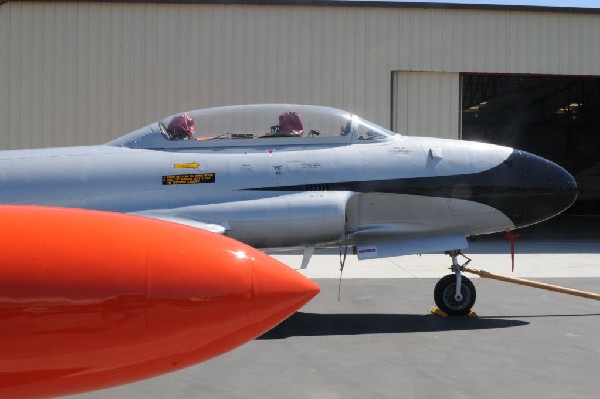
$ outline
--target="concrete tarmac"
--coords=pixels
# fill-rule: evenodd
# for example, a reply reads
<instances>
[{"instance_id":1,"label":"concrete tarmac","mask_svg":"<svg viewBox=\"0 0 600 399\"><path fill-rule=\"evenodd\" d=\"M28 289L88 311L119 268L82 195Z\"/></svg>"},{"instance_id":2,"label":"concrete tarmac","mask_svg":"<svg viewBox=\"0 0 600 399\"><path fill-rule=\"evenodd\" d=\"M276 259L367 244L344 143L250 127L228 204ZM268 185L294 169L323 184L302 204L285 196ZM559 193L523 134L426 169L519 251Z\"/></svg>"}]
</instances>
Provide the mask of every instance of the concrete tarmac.
<instances>
[{"instance_id":1,"label":"concrete tarmac","mask_svg":"<svg viewBox=\"0 0 600 399\"><path fill-rule=\"evenodd\" d=\"M438 278L446 274L450 261L443 255L411 256L381 260L359 262L349 256L341 287L341 299L338 303L339 254L329 251L315 257L304 273L317 281L323 291L299 312L265 335L225 355L175 373L123 386L69 397L78 399L141 398L215 398L219 399L260 398L336 399L341 398L546 398L597 398L600 392L600 302L485 279L473 278L477 289L476 319L461 317L444 318L428 313L433 303L433 288ZM517 242L516 275L586 291L600 292L600 241L544 242ZM511 275L507 241L492 241L471 244L469 255L474 259L471 267ZM276 256L294 266L300 266L300 253L288 252Z\"/></svg>"}]
</instances>

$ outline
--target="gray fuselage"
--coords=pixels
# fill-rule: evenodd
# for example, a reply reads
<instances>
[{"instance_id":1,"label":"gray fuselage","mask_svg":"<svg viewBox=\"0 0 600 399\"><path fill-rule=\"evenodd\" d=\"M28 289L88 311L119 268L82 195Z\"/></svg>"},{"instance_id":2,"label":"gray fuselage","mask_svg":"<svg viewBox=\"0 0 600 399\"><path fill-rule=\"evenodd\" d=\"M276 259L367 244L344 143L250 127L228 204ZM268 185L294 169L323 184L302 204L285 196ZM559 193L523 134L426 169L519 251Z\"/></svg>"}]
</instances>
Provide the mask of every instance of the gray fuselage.
<instances>
[{"instance_id":1,"label":"gray fuselage","mask_svg":"<svg viewBox=\"0 0 600 399\"><path fill-rule=\"evenodd\" d=\"M576 196L576 186L573 179L564 169L542 158L506 147L465 141L393 136L377 141L324 142L317 139L271 138L246 144L241 140L234 145L196 142L179 147L140 149L111 145L0 152L0 203L42 205L93 209L132 213L194 225L220 226L227 235L259 248L291 247L345 244L364 245L407 241L429 237L462 237L508 230L545 220L570 206Z\"/></svg>"}]
</instances>

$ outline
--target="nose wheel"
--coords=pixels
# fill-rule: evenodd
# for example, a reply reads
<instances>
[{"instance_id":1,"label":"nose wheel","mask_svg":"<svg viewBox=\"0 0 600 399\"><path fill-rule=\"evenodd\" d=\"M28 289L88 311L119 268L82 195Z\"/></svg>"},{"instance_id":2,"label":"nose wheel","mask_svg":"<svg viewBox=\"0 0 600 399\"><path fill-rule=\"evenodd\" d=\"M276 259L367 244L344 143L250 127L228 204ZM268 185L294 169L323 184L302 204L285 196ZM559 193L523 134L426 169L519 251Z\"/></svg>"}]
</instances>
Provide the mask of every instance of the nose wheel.
<instances>
[{"instance_id":1,"label":"nose wheel","mask_svg":"<svg viewBox=\"0 0 600 399\"><path fill-rule=\"evenodd\" d=\"M436 304L439 309L450 315L468 315L476 300L476 291L472 282L461 274L462 270L470 261L466 256L467 261L463 266L459 264L457 259L458 255L463 255L458 251L452 251L447 253L452 259L452 271L455 273L447 275L438 281L434 289L434 299Z\"/></svg>"},{"instance_id":2,"label":"nose wheel","mask_svg":"<svg viewBox=\"0 0 600 399\"><path fill-rule=\"evenodd\" d=\"M476 291L472 282L467 278L463 276L461 279L460 288L460 297L456 297L456 285L457 287L456 277L453 273L445 276L437 282L434 291L434 299L436 304L439 309L450 315L468 315L476 300Z\"/></svg>"}]
</instances>

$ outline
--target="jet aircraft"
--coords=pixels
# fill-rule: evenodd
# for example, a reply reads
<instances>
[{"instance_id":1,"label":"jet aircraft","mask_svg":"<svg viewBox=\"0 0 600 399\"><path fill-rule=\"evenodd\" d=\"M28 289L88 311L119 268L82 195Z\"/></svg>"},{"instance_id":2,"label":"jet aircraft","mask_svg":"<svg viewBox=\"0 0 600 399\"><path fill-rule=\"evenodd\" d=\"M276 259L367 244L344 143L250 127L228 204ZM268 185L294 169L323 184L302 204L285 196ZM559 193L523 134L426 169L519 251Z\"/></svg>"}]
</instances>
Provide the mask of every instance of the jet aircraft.
<instances>
[{"instance_id":1,"label":"jet aircraft","mask_svg":"<svg viewBox=\"0 0 600 399\"><path fill-rule=\"evenodd\" d=\"M468 314L475 301L475 287L462 273L457 258L460 250L468 247L466 237L511 230L543 221L567 209L576 200L577 188L574 178L561 167L536 155L504 146L457 140L401 136L346 111L318 106L281 104L268 104L209 108L171 116L102 145L95 146L8 151L0 151L0 203L45 205L115 211L171 221L226 235L260 249L304 247L302 267L306 267L315 247L340 247L340 254L351 247L360 260L409 254L446 251L452 256L453 272L439 281L434 291L435 303L450 314Z\"/></svg>"}]
</instances>

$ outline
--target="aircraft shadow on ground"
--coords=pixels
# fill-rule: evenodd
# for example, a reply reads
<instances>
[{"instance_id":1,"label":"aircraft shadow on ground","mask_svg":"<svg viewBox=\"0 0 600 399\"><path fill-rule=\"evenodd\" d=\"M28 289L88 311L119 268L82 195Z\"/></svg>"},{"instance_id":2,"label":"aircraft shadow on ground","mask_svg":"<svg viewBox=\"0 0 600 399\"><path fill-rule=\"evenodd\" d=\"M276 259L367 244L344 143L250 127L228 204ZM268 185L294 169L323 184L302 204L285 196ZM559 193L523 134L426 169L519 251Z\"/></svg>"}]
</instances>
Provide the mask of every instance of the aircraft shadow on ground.
<instances>
[{"instance_id":1,"label":"aircraft shadow on ground","mask_svg":"<svg viewBox=\"0 0 600 399\"><path fill-rule=\"evenodd\" d=\"M440 332L446 331L494 329L523 326L530 323L524 321L508 319L482 319L463 317L449 317L445 318L435 315L377 314L325 314L297 312L279 325L256 339L264 340L283 339L294 336L322 336L345 335L364 335L368 334L393 333Z\"/></svg>"}]
</instances>

